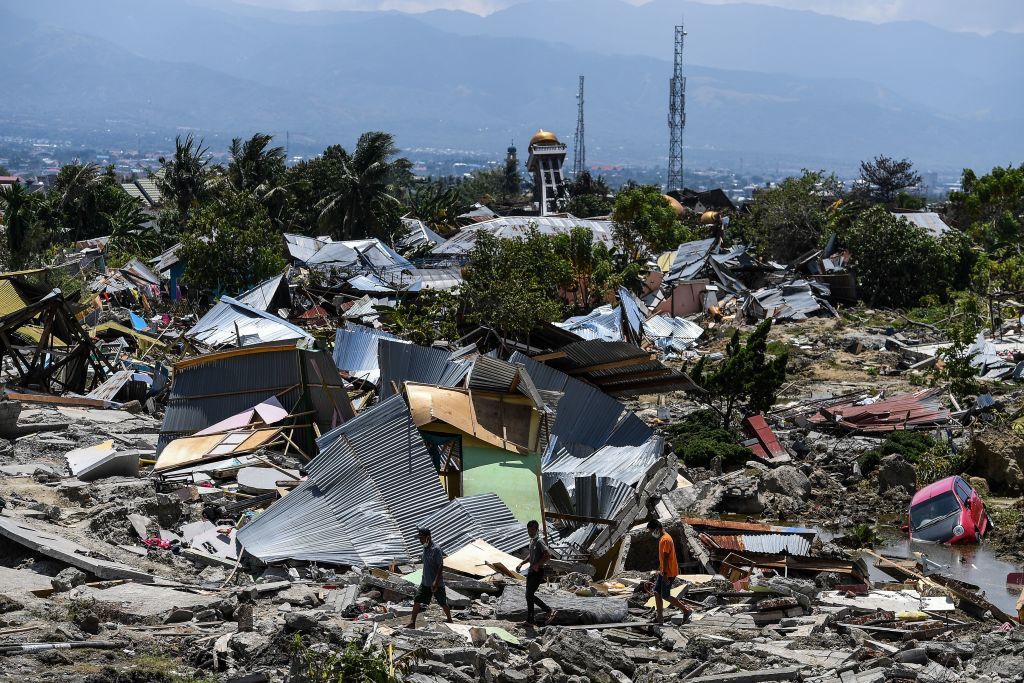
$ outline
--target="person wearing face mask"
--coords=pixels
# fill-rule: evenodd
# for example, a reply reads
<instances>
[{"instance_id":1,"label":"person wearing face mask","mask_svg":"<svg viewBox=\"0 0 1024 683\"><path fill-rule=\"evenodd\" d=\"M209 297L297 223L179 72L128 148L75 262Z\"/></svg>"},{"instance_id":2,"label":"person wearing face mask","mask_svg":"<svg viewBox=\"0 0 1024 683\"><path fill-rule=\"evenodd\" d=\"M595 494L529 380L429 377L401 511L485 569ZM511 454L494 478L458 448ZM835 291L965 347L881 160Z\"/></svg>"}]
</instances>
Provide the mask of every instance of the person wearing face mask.
<instances>
[{"instance_id":1,"label":"person wearing face mask","mask_svg":"<svg viewBox=\"0 0 1024 683\"><path fill-rule=\"evenodd\" d=\"M430 530L419 528L417 536L423 547L423 566L420 587L414 599L413 609L409 628L415 628L418 614L429 605L432 598L440 605L446 617L447 623L452 623L450 608L447 602L443 578L443 555L441 549L432 542Z\"/></svg>"},{"instance_id":2,"label":"person wearing face mask","mask_svg":"<svg viewBox=\"0 0 1024 683\"><path fill-rule=\"evenodd\" d=\"M674 541L670 535L664 531L661 523L656 520L649 522L647 527L652 536L658 540L658 550L659 566L655 583L653 589L657 614L656 624L664 623L663 610L663 604L666 600L684 613L684 623L689 620L690 610L677 598L671 595L670 590L675 578L678 574L678 562L676 557Z\"/></svg>"},{"instance_id":3,"label":"person wearing face mask","mask_svg":"<svg viewBox=\"0 0 1024 683\"><path fill-rule=\"evenodd\" d=\"M536 592L543 580L543 567L551 557L550 552L544 542L539 536L539 524L536 520L532 520L527 523L527 531L530 538L529 553L527 559L517 565L516 572L527 564L526 588L527 620L520 625L533 625L535 606L539 606L543 610L549 614L545 623L549 625L553 623L557 616L557 612L546 605L541 599L536 597Z\"/></svg>"}]
</instances>

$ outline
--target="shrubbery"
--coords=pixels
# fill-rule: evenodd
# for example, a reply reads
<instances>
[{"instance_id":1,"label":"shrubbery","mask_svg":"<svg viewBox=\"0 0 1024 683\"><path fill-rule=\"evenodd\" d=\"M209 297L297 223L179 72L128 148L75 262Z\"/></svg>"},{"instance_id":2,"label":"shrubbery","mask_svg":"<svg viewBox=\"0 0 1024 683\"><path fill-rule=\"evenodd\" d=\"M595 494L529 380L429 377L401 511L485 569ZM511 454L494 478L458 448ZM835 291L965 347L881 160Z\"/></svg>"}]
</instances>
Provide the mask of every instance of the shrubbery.
<instances>
[{"instance_id":1,"label":"shrubbery","mask_svg":"<svg viewBox=\"0 0 1024 683\"><path fill-rule=\"evenodd\" d=\"M717 457L721 459L723 470L735 469L743 465L751 456L751 451L738 443L740 436L732 430L721 427L721 420L718 414L711 410L703 409L689 414L666 429L677 457L688 467L709 467L713 459Z\"/></svg>"}]
</instances>

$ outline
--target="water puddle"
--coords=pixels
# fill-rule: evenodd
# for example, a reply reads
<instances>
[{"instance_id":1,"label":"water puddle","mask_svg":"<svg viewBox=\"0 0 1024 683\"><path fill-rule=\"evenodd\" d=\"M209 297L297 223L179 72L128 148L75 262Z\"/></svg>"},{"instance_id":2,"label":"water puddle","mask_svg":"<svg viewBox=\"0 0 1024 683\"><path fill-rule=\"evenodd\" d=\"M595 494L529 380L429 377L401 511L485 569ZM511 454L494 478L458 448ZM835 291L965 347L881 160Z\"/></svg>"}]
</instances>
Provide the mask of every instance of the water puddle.
<instances>
[{"instance_id":1,"label":"water puddle","mask_svg":"<svg viewBox=\"0 0 1024 683\"><path fill-rule=\"evenodd\" d=\"M987 599L1001 609L1011 614L1016 614L1015 605L1020 595L1020 588L1008 588L1006 584L1007 573L1024 571L1021 567L1001 560L984 545L964 545L948 546L925 543L911 542L906 538L888 539L876 552L888 556L915 559L927 567L927 573L936 573L978 586L984 592ZM875 567L871 556L865 558L870 570L870 578L874 581L893 581L890 576Z\"/></svg>"}]
</instances>

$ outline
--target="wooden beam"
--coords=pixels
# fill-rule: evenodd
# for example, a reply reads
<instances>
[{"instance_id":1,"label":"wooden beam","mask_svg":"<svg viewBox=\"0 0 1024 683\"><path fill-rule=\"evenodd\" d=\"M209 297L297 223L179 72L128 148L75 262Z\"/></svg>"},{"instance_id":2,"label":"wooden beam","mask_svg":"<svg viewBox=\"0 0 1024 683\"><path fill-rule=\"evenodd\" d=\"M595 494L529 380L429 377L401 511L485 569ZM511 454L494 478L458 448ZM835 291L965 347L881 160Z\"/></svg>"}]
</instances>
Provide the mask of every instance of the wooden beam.
<instances>
[{"instance_id":1,"label":"wooden beam","mask_svg":"<svg viewBox=\"0 0 1024 683\"><path fill-rule=\"evenodd\" d=\"M567 374L574 376L602 370L608 370L644 364L656 359L656 354L652 354L615 361L586 366L570 370Z\"/></svg>"}]
</instances>

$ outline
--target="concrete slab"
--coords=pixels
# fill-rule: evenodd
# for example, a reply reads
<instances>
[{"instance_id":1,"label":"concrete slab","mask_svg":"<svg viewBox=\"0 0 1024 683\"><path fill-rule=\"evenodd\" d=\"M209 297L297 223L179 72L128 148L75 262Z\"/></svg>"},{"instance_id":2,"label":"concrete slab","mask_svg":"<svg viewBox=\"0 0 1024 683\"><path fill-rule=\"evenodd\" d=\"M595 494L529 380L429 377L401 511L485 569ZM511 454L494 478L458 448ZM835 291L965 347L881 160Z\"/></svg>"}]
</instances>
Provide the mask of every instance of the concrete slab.
<instances>
[{"instance_id":1,"label":"concrete slab","mask_svg":"<svg viewBox=\"0 0 1024 683\"><path fill-rule=\"evenodd\" d=\"M87 556L93 551L49 530L43 530L23 521L0 515L0 535L29 549L87 571L102 579L130 579L143 583L152 583L156 576L121 563Z\"/></svg>"},{"instance_id":2,"label":"concrete slab","mask_svg":"<svg viewBox=\"0 0 1024 683\"><path fill-rule=\"evenodd\" d=\"M628 607L625 599L606 597L578 597L571 593L541 589L537 594L547 605L559 612L558 625L625 622L628 614ZM525 586L515 585L507 585L496 606L496 618L504 620L522 622L527 616L525 594Z\"/></svg>"},{"instance_id":3,"label":"concrete slab","mask_svg":"<svg viewBox=\"0 0 1024 683\"><path fill-rule=\"evenodd\" d=\"M72 599L84 598L95 601L108 609L116 611L124 618L136 617L141 620L157 617L177 609L198 610L208 608L220 601L221 597L216 595L201 595L155 586L132 583L126 583L104 589L81 586L67 596Z\"/></svg>"}]
</instances>

